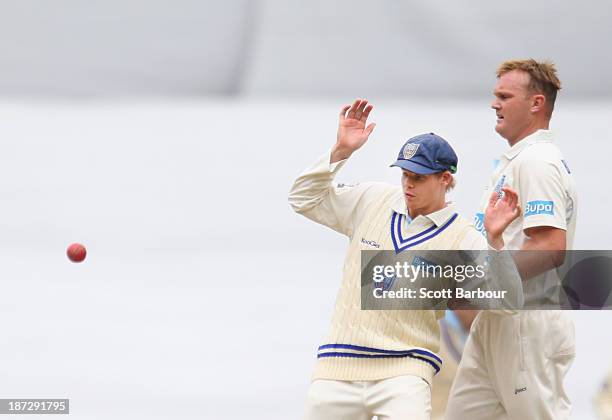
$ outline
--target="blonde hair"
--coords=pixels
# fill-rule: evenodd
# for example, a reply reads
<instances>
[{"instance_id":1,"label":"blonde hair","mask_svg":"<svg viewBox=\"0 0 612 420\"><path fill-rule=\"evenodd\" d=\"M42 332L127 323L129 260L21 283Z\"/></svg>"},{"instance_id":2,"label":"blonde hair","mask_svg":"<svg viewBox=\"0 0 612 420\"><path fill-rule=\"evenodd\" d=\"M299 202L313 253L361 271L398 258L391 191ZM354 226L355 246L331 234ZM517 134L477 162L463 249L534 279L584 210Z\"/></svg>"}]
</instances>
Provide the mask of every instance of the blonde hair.
<instances>
[{"instance_id":1,"label":"blonde hair","mask_svg":"<svg viewBox=\"0 0 612 420\"><path fill-rule=\"evenodd\" d=\"M442 171L435 174L439 177L444 176L442 175L446 172L448 172L451 179L450 183L446 186L446 192L448 192L455 188L456 184L456 180L454 176L449 172L451 171Z\"/></svg>"},{"instance_id":2,"label":"blonde hair","mask_svg":"<svg viewBox=\"0 0 612 420\"><path fill-rule=\"evenodd\" d=\"M561 83L557 75L557 70L553 61L545 61L539 62L533 59L526 59L524 60L509 60L501 63L497 70L497 76L498 78L507 73L514 70L522 71L530 75L530 79L528 87L530 92L536 92L541 93L545 96L548 107L548 116L550 117L553 111L557 93L561 88Z\"/></svg>"}]
</instances>

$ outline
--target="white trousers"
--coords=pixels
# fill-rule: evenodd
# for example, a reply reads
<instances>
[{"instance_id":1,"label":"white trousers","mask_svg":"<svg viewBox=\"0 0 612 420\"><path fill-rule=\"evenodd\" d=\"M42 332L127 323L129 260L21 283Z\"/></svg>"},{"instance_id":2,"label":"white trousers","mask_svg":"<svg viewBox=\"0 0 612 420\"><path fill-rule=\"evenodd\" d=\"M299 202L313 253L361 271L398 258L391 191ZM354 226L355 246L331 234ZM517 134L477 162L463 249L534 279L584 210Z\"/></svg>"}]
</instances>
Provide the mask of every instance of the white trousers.
<instances>
[{"instance_id":1,"label":"white trousers","mask_svg":"<svg viewBox=\"0 0 612 420\"><path fill-rule=\"evenodd\" d=\"M313 381L310 386L307 399L305 420L371 420L373 416L377 416L379 420L429 420L431 409L431 393L429 384L421 378L413 375L404 375L377 381L351 381L317 380Z\"/></svg>"},{"instance_id":2,"label":"white trousers","mask_svg":"<svg viewBox=\"0 0 612 420\"><path fill-rule=\"evenodd\" d=\"M573 322L567 313L560 311L522 311L514 315L505 315L483 311L475 319L451 390L446 412L446 420L516 419L521 420L563 420L569 418L571 405L563 385L563 380L575 356L575 343Z\"/></svg>"}]
</instances>

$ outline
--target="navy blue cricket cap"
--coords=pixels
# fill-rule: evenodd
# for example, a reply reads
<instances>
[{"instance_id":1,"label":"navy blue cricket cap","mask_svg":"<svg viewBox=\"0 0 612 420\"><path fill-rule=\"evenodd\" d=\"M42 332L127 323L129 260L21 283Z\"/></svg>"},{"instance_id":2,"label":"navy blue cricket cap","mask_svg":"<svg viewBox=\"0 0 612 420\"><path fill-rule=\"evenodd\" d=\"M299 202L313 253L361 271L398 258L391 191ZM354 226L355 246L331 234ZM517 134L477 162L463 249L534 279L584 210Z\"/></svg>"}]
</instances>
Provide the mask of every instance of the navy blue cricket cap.
<instances>
[{"instance_id":1,"label":"navy blue cricket cap","mask_svg":"<svg viewBox=\"0 0 612 420\"><path fill-rule=\"evenodd\" d=\"M428 133L416 136L410 139L404 144L399 153L397 160L391 166L395 166L418 174L425 175L446 171L450 171L453 175L457 171L458 157L448 142L441 137L433 133Z\"/></svg>"}]
</instances>

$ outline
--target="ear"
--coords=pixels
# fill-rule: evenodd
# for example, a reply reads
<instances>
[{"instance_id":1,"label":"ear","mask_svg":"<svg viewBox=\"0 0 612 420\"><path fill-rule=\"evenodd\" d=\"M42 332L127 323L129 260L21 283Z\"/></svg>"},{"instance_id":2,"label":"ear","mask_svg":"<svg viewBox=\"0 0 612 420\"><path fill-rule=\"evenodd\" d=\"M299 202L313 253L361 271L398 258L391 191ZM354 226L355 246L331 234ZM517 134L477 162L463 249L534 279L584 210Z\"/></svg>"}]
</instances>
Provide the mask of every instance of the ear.
<instances>
[{"instance_id":1,"label":"ear","mask_svg":"<svg viewBox=\"0 0 612 420\"><path fill-rule=\"evenodd\" d=\"M446 186L450 185L452 177L449 171L444 171L441 176L441 179L444 185Z\"/></svg>"},{"instance_id":2,"label":"ear","mask_svg":"<svg viewBox=\"0 0 612 420\"><path fill-rule=\"evenodd\" d=\"M537 94L532 96L532 101L531 112L534 113L538 113L544 110L546 105L546 97L542 94Z\"/></svg>"}]
</instances>

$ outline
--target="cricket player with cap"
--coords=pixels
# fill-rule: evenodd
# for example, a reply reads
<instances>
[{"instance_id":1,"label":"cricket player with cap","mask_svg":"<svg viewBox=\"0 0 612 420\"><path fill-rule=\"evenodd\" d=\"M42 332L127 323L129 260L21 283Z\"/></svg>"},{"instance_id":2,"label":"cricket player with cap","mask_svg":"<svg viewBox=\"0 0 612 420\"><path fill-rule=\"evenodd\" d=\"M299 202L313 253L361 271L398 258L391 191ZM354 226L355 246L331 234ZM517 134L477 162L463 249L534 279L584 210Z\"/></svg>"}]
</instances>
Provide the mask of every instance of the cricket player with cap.
<instances>
[{"instance_id":1,"label":"cricket player with cap","mask_svg":"<svg viewBox=\"0 0 612 420\"><path fill-rule=\"evenodd\" d=\"M511 146L501 157L483 197L480 211L475 218L475 226L488 236L486 225L488 202L486 197L509 186L517 191L523 213L502 233L506 249L532 251L517 256L517 265L525 286L525 307L540 308L557 305L559 296L551 291L558 289L567 249L572 249L578 204L575 186L569 166L554 141L554 135L549 126L560 81L553 63L530 60L506 61L499 66L492 107L497 115L496 130ZM523 311L510 315L492 311L482 311L474 321L452 389L446 416L448 420L473 419L559 420L569 418L571 405L564 388L563 379L575 356L574 325L568 313L549 310Z\"/></svg>"},{"instance_id":2,"label":"cricket player with cap","mask_svg":"<svg viewBox=\"0 0 612 420\"><path fill-rule=\"evenodd\" d=\"M365 420L377 415L379 420L409 419L413 420L428 419L431 411L431 385L433 376L441 369L442 361L437 353L440 339L438 320L445 311L423 310L361 310L361 250L392 250L399 253L405 250L487 250L487 241L446 202L446 191L453 187L458 160L454 150L444 139L432 133L416 136L405 142L394 165L402 169L401 187L387 184L370 182L353 185L334 184L334 177L356 150L363 146L374 128L374 124L365 125L372 108L365 100L357 100L351 105L344 106L340 114L337 140L334 146L296 179L290 191L289 202L295 211L348 237L349 245L343 269L343 277L338 295L329 333L318 350L317 360L307 400L306 420L354 419ZM517 195L506 187L503 199L492 193L486 221L490 246L499 249L503 247L502 232L520 213Z\"/></svg>"}]
</instances>

